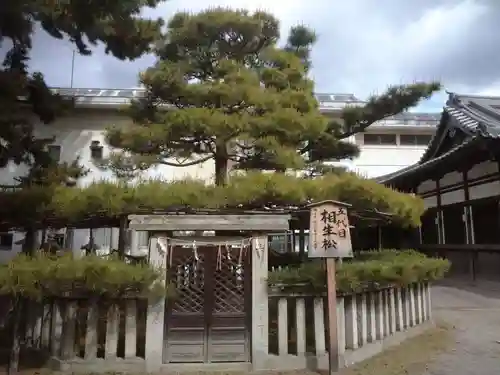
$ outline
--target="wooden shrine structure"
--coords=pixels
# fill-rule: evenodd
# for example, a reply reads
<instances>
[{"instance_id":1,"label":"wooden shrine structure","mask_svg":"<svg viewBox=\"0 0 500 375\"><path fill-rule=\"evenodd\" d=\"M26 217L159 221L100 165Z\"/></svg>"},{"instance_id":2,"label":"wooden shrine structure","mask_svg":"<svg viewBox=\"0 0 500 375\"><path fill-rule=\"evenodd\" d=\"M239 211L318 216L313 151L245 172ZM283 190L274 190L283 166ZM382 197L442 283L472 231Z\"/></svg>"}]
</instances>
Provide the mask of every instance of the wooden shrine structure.
<instances>
[{"instance_id":1,"label":"wooden shrine structure","mask_svg":"<svg viewBox=\"0 0 500 375\"><path fill-rule=\"evenodd\" d=\"M469 96L450 94L435 135L421 159L418 163L389 175L378 177L378 181L399 190L417 194L423 198L427 210L421 219L422 224L414 245L427 253L445 256L452 261L452 275L468 275L474 279L478 277L500 279L500 97Z\"/></svg>"},{"instance_id":2,"label":"wooden shrine structure","mask_svg":"<svg viewBox=\"0 0 500 375\"><path fill-rule=\"evenodd\" d=\"M162 302L151 308L148 317L146 351L159 354L155 357L149 357L147 365L149 370L158 369L164 364L189 363L205 363L216 364L220 362L253 363L256 368L266 359L268 338L267 325L268 298L267 293L267 246L269 233L286 231L289 227L290 214L218 215L129 215L129 227L133 232L145 231L149 232L150 262L166 270L167 282L174 285L177 295L171 302ZM205 231L215 231L216 235L204 236ZM194 231L195 235L181 235L188 231Z\"/></svg>"}]
</instances>

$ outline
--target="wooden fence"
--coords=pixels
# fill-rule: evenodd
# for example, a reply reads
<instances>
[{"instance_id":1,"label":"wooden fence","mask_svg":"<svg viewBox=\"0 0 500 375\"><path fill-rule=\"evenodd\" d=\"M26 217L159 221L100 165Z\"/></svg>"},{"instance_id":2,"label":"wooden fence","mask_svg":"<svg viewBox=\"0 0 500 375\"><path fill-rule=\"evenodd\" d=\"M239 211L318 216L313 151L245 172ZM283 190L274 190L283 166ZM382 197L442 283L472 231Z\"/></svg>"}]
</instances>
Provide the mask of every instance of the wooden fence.
<instances>
[{"instance_id":1,"label":"wooden fence","mask_svg":"<svg viewBox=\"0 0 500 375\"><path fill-rule=\"evenodd\" d=\"M146 338L147 305L144 301L126 300L117 305L107 306L94 302L65 299L41 304L31 303L26 333L27 345L48 352L60 369L99 371L129 371L135 365L138 371L147 369L148 353ZM430 289L428 284L418 284L405 288L393 288L347 296L338 297L338 336L341 365L348 365L363 357L362 350L381 343L395 335L403 334L411 328L431 320ZM274 294L270 291L269 302L269 363L272 368L282 370L327 367L327 351L324 297L299 295Z\"/></svg>"},{"instance_id":2,"label":"wooden fence","mask_svg":"<svg viewBox=\"0 0 500 375\"><path fill-rule=\"evenodd\" d=\"M429 321L431 317L430 288L428 284L417 284L404 288L393 288L339 297L337 301L337 329L340 365L349 365L363 358L363 354L354 353L371 346L371 353L375 345L380 344L385 340L407 331L411 328ZM324 297L277 294L270 296L270 354L275 357L273 361L282 370L310 367L327 368L327 332L325 304Z\"/></svg>"}]
</instances>

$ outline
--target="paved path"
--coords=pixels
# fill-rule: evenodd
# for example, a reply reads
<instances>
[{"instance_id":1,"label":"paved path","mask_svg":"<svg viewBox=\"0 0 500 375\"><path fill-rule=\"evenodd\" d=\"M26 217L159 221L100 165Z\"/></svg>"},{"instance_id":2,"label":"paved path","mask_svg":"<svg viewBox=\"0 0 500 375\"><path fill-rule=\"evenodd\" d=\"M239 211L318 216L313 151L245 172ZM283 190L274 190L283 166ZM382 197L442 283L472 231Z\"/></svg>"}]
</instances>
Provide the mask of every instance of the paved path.
<instances>
[{"instance_id":1,"label":"paved path","mask_svg":"<svg viewBox=\"0 0 500 375\"><path fill-rule=\"evenodd\" d=\"M441 286L435 286L432 290L433 313L435 318L444 320L455 327L455 345L449 352L441 354L429 367L425 375L500 375L500 283L492 283L482 282L472 286L466 283L453 281Z\"/></svg>"}]
</instances>

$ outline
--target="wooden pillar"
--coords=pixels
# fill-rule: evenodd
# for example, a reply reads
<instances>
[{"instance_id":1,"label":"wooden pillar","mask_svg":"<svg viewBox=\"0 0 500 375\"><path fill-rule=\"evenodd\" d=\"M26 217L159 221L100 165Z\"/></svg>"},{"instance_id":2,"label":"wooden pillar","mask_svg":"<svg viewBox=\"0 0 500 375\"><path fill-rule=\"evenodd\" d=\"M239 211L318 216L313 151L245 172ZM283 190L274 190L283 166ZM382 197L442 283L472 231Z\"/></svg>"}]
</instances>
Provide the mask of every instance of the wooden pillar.
<instances>
[{"instance_id":1,"label":"wooden pillar","mask_svg":"<svg viewBox=\"0 0 500 375\"><path fill-rule=\"evenodd\" d=\"M300 227L298 237L299 241L299 255L300 259L304 259L305 257L305 249L306 245L305 238L305 232L304 228Z\"/></svg>"},{"instance_id":2,"label":"wooden pillar","mask_svg":"<svg viewBox=\"0 0 500 375\"><path fill-rule=\"evenodd\" d=\"M148 309L146 327L146 343L145 352L146 370L148 373L159 372L163 361L164 336L165 326L165 299L162 298L154 304L149 306ZM157 244L158 239L153 237L150 241L149 256L150 254L149 261L153 267L158 268L165 269L165 274L166 276L167 258L167 253L161 250Z\"/></svg>"},{"instance_id":3,"label":"wooden pillar","mask_svg":"<svg viewBox=\"0 0 500 375\"><path fill-rule=\"evenodd\" d=\"M446 241L445 236L444 215L443 217L442 207L441 192L439 179L437 179L436 182L436 187L437 219L438 229L439 243L444 245Z\"/></svg>"},{"instance_id":4,"label":"wooden pillar","mask_svg":"<svg viewBox=\"0 0 500 375\"><path fill-rule=\"evenodd\" d=\"M470 207L468 203L469 203L470 197L468 182L467 171L462 172L463 177L464 195L464 217L463 215L464 220L464 224L466 236L466 244L474 244L473 233L473 229L471 220L472 216L472 212Z\"/></svg>"},{"instance_id":5,"label":"wooden pillar","mask_svg":"<svg viewBox=\"0 0 500 375\"><path fill-rule=\"evenodd\" d=\"M473 245L475 241L474 236L474 231L471 206L469 204L470 198L467 171L462 172L463 177L464 193L464 198L465 204L463 210L463 215L464 227L466 235L466 244ZM469 271L471 279L475 282L477 278L477 251L471 250L469 253Z\"/></svg>"},{"instance_id":6,"label":"wooden pillar","mask_svg":"<svg viewBox=\"0 0 500 375\"><path fill-rule=\"evenodd\" d=\"M268 287L267 283L268 271L268 240L267 235L254 235L252 242L251 256L252 288L252 308L251 343L252 365L254 371L267 370L266 365L269 353L269 328L268 305Z\"/></svg>"},{"instance_id":7,"label":"wooden pillar","mask_svg":"<svg viewBox=\"0 0 500 375\"><path fill-rule=\"evenodd\" d=\"M295 245L296 241L295 230L299 228L298 224L300 223L296 220L291 220L290 223L290 231L286 231L285 234L285 239L286 253L295 253Z\"/></svg>"},{"instance_id":8,"label":"wooden pillar","mask_svg":"<svg viewBox=\"0 0 500 375\"><path fill-rule=\"evenodd\" d=\"M445 231L444 218L442 210L442 205L441 192L440 183L439 179L436 179L436 200L437 206L436 221L438 232L438 244L445 244L446 242ZM446 251L442 250L438 250L438 257L442 258L446 258Z\"/></svg>"}]
</instances>

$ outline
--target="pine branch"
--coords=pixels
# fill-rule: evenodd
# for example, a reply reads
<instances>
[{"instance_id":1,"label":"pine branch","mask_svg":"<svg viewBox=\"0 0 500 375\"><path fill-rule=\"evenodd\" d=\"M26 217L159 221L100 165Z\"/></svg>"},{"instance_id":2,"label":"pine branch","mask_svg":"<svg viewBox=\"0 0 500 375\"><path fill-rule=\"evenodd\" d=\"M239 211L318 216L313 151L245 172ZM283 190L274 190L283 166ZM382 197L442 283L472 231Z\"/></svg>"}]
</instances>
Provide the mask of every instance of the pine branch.
<instances>
[{"instance_id":1,"label":"pine branch","mask_svg":"<svg viewBox=\"0 0 500 375\"><path fill-rule=\"evenodd\" d=\"M336 136L340 139L345 139L359 132L363 132L367 128L376 122L405 111L416 106L423 100L428 99L435 93L441 89L441 85L435 81L431 83L416 83L408 85L403 85L391 86L383 95L371 97L365 105L361 107L349 107L343 110L342 117L344 125L344 131Z\"/></svg>"}]
</instances>

